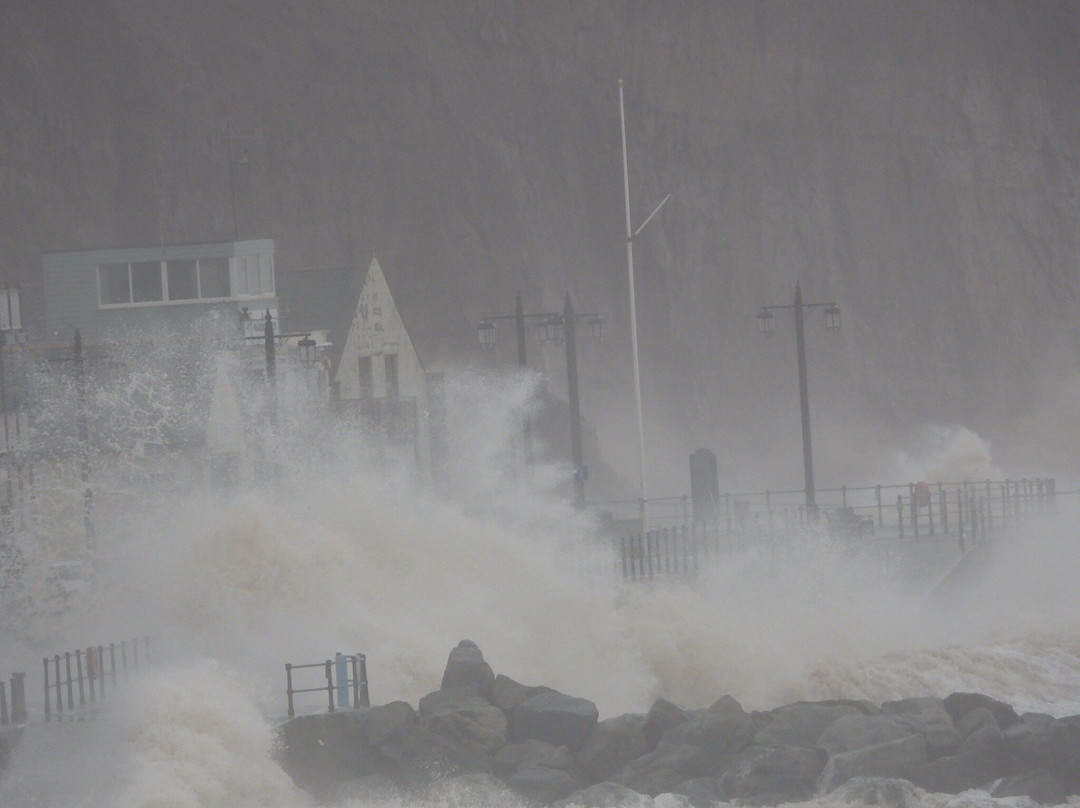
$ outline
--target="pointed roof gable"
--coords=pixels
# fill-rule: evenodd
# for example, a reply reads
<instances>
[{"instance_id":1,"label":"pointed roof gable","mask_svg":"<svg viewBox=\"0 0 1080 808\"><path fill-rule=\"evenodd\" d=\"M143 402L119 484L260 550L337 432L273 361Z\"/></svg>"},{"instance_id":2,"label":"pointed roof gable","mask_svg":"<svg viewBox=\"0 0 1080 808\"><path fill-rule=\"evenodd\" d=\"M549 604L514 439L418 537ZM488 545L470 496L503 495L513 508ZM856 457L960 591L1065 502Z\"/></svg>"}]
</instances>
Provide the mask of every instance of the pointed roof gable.
<instances>
[{"instance_id":1,"label":"pointed roof gable","mask_svg":"<svg viewBox=\"0 0 1080 808\"><path fill-rule=\"evenodd\" d=\"M279 276L278 292L281 303L282 329L292 332L304 332L328 329L332 348L328 349L328 355L336 371L365 282L373 270L380 274L422 364L427 370L441 370L467 361L476 329L460 317L452 316L426 299L411 299L387 277L377 257L373 255L368 265L292 270Z\"/></svg>"}]
</instances>

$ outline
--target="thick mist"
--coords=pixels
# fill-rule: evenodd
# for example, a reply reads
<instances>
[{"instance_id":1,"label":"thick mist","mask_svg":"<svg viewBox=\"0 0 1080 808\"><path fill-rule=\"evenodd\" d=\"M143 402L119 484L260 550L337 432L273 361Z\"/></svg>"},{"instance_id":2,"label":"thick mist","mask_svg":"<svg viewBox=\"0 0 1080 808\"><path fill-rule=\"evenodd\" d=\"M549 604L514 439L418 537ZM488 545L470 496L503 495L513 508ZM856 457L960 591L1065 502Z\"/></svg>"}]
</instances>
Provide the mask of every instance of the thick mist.
<instances>
[{"instance_id":1,"label":"thick mist","mask_svg":"<svg viewBox=\"0 0 1080 808\"><path fill-rule=\"evenodd\" d=\"M540 378L530 374L467 374L450 385L447 396L450 430L447 476L436 486L380 448L379 438L319 407L296 380L280 379L277 427L261 417L266 387L257 376L243 373L244 354L212 343L188 343L184 364L165 340L123 355L123 371L89 395L90 422L107 441L94 444L97 533L93 582L61 611L40 608L32 575L4 638L4 656L35 672L43 654L131 636L153 636L155 664L112 715L120 728L111 791L122 805L304 805L273 760L273 725L285 712L284 664L320 661L338 652L366 654L373 703L418 699L439 686L448 651L464 637L476 641L495 670L527 685L543 684L596 702L603 717L646 710L660 695L688 708L705 707L727 693L749 708L766 709L798 699L866 698L874 701L968 690L986 693L1024 708L1068 715L1080 711L1074 684L1080 672L1080 595L1074 585L1080 554L1066 526L1075 502L1062 495L1062 511L995 545L988 571L969 587L932 594L931 583L899 579L887 555L859 551L812 528L722 556L692 580L629 584L618 578L615 555L588 513L575 512L556 490L569 470L553 464L523 475L516 440ZM231 379L248 424L239 441L260 460L261 475L208 491L195 474L164 487L141 486L133 470L151 468L145 447L208 426L206 397L221 378ZM995 468L988 444L968 430L929 429L916 455L888 459L892 469L918 477ZM78 519L65 531L25 547L28 564L85 553ZM62 431L69 396L46 397L40 421ZM51 496L79 503L82 484L57 473ZM179 371L192 395L149 395L172 389ZM38 370L64 391L53 368ZM324 709L314 697L300 711ZM41 698L32 678L31 699Z\"/></svg>"}]
</instances>

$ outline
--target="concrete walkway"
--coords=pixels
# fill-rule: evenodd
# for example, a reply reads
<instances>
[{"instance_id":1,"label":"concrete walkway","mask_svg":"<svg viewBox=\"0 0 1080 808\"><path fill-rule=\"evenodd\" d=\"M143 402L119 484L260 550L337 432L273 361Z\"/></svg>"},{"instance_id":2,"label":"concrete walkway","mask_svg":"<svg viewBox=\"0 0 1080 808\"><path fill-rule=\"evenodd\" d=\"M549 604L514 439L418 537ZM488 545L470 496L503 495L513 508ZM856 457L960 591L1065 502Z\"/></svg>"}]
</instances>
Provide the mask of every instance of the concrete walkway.
<instances>
[{"instance_id":1,"label":"concrete walkway","mask_svg":"<svg viewBox=\"0 0 1080 808\"><path fill-rule=\"evenodd\" d=\"M71 721L35 722L24 727L20 738L12 753L5 772L0 777L0 805L4 808L98 808L114 805L122 763L123 749L122 731L108 710L101 710Z\"/></svg>"}]
</instances>

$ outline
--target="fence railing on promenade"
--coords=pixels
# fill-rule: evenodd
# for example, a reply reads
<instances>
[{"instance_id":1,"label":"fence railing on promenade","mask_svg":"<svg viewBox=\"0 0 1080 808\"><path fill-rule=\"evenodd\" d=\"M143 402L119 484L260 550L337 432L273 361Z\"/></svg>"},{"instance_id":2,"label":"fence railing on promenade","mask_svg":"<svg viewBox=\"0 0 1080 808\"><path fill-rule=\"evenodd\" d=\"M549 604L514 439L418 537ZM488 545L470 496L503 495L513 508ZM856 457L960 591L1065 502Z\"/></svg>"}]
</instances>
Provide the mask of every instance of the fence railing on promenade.
<instances>
[{"instance_id":1,"label":"fence railing on promenade","mask_svg":"<svg viewBox=\"0 0 1080 808\"><path fill-rule=\"evenodd\" d=\"M632 516L608 519L619 571L625 580L634 581L660 576L691 576L710 556L787 536L818 526L833 536L854 541L956 537L960 554L983 536L1055 507L1058 494L1054 478L920 483L818 489L818 506L815 513L807 512L801 491L725 494L706 508L695 507L689 497L675 497L649 501L650 527L645 535L628 527L636 524ZM611 504L637 506L636 502Z\"/></svg>"},{"instance_id":2,"label":"fence railing on promenade","mask_svg":"<svg viewBox=\"0 0 1080 808\"><path fill-rule=\"evenodd\" d=\"M328 705L328 712L334 713L338 708L351 706L355 709L370 706L370 702L365 655L359 653L351 655L337 653L334 658L320 662L303 664L285 663L288 714L290 718L295 716L295 694L325 692ZM294 672L302 670L315 670L319 671L318 685L301 688L294 687Z\"/></svg>"},{"instance_id":3,"label":"fence railing on promenade","mask_svg":"<svg viewBox=\"0 0 1080 808\"><path fill-rule=\"evenodd\" d=\"M53 719L62 720L65 716L72 717L98 702L104 702L107 697L107 683L109 694L115 694L119 681L150 661L150 637L144 637L115 643L92 645L43 657L44 718L47 722Z\"/></svg>"}]
</instances>

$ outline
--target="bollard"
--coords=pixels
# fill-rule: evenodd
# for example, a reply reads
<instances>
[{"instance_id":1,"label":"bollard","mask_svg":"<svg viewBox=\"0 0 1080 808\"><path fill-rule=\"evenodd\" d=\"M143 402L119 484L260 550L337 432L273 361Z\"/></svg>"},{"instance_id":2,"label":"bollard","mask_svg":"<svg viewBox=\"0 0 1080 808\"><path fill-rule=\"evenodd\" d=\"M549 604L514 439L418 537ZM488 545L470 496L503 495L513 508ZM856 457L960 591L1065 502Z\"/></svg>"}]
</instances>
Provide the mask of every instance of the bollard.
<instances>
[{"instance_id":1,"label":"bollard","mask_svg":"<svg viewBox=\"0 0 1080 808\"><path fill-rule=\"evenodd\" d=\"M10 686L11 702L11 715L13 723L21 725L27 723L28 715L25 693L25 672L16 672L12 674Z\"/></svg>"},{"instance_id":2,"label":"bollard","mask_svg":"<svg viewBox=\"0 0 1080 808\"><path fill-rule=\"evenodd\" d=\"M336 652L334 660L334 664L337 683L337 702L340 707L349 707L349 697L347 659L341 652Z\"/></svg>"}]
</instances>

